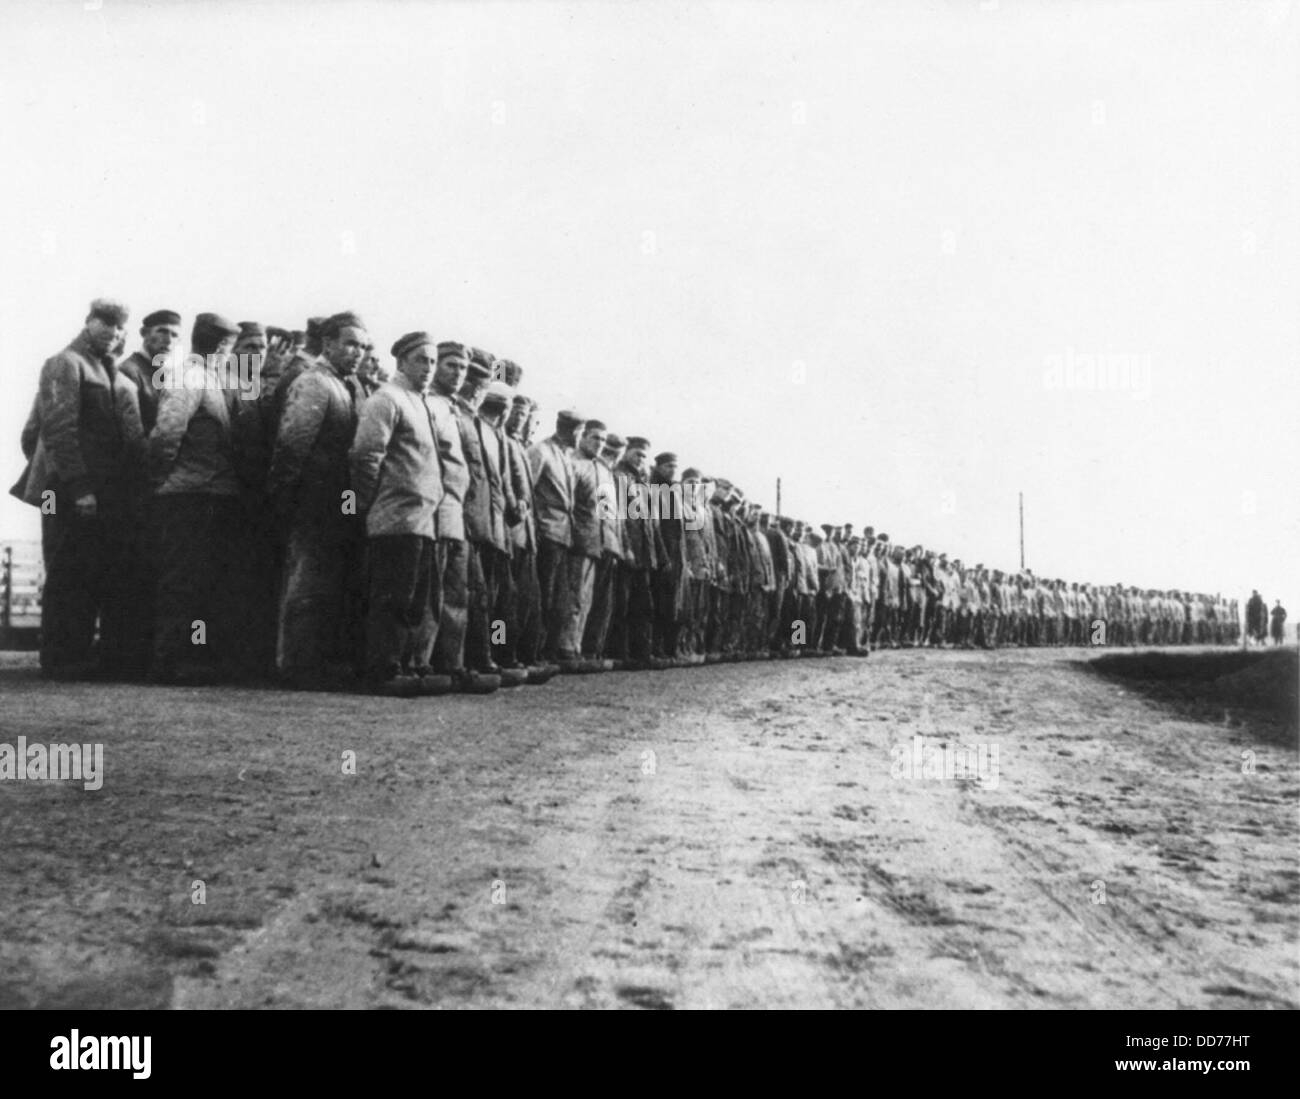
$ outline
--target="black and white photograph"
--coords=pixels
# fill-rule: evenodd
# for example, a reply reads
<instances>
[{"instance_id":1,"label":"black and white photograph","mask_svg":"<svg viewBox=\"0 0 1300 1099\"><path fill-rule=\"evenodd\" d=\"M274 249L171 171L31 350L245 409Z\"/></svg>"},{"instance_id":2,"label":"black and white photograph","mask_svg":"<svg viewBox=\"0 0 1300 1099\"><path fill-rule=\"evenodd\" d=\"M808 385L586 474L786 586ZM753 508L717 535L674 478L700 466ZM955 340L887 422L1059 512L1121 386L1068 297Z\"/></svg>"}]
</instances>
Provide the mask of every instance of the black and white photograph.
<instances>
[{"instance_id":1,"label":"black and white photograph","mask_svg":"<svg viewBox=\"0 0 1300 1099\"><path fill-rule=\"evenodd\" d=\"M489 1010L1212 1012L1219 1049L1150 1025L1096 1054L1107 1074L1249 1073L1251 1014L1300 1008L1300 762L1298 744L1300 297L1300 3L1032 0L589 1L11 0L0 7L0 215L7 260L0 268L0 1008L77 1020L30 1056L50 1070L149 1072L147 1048L95 1030L101 1012L358 1011Z\"/></svg>"}]
</instances>

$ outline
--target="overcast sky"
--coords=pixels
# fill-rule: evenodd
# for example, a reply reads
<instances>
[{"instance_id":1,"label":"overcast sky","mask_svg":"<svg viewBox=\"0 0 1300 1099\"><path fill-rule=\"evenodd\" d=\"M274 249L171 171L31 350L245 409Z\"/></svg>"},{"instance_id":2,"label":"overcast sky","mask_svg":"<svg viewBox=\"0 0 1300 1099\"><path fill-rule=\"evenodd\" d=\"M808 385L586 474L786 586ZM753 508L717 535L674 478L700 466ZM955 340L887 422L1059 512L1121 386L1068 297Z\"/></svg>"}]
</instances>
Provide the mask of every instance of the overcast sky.
<instances>
[{"instance_id":1,"label":"overcast sky","mask_svg":"<svg viewBox=\"0 0 1300 1099\"><path fill-rule=\"evenodd\" d=\"M547 421L566 404L735 482L770 508L781 476L785 513L820 523L852 521L998 568L1017 566L1017 491L1025 492L1027 564L1047 576L1281 597L1300 618L1297 398L1300 7L1282 3L1024 4L998 0L919 4L205 3L6 3L0 9L5 58L0 69L0 211L7 261L0 268L6 394L0 409L0 476L6 489L23 468L18 438L43 360L74 336L94 295L121 296L139 317L163 307L300 328L309 314L359 310L381 348L416 327L517 359ZM37 512L4 497L0 537L38 537ZM1110 375L1089 376L1089 355L1110 357Z\"/></svg>"}]
</instances>

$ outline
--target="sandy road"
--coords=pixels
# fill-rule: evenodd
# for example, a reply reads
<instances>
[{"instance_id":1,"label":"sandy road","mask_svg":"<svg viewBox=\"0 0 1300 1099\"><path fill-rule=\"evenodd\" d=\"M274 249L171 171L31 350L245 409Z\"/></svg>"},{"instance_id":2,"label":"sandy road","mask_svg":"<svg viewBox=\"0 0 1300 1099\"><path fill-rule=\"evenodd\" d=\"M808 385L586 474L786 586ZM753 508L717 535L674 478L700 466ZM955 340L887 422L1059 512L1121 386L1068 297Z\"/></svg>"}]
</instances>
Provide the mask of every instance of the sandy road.
<instances>
[{"instance_id":1,"label":"sandy road","mask_svg":"<svg viewBox=\"0 0 1300 1099\"><path fill-rule=\"evenodd\" d=\"M269 692L48 685L23 668L0 671L5 723L0 739L103 741L107 763L104 789L92 793L69 784L0 783L0 1005L675 1007L1298 1007L1300 769L1294 746L1226 716L1221 724L1184 719L1082 668L1068 651L998 652L893 652L858 660L774 662L565 679L484 699L384 700ZM997 781L900 775L891 748L911 751L916 734L924 743L996 747Z\"/></svg>"}]
</instances>

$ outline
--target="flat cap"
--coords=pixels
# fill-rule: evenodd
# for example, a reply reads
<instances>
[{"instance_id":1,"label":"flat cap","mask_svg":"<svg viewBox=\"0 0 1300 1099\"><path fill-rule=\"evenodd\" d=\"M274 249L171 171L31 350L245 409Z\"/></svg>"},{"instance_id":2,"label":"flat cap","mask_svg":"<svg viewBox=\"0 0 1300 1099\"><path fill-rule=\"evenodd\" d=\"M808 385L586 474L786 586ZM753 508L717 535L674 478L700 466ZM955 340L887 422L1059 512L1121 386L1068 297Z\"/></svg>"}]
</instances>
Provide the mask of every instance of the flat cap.
<instances>
[{"instance_id":1,"label":"flat cap","mask_svg":"<svg viewBox=\"0 0 1300 1099\"><path fill-rule=\"evenodd\" d=\"M487 388L479 408L506 408L511 403L512 397L510 389L501 382L492 382Z\"/></svg>"},{"instance_id":2,"label":"flat cap","mask_svg":"<svg viewBox=\"0 0 1300 1099\"><path fill-rule=\"evenodd\" d=\"M233 322L215 313L206 312L196 315L192 331L192 339L233 336L239 335L239 327Z\"/></svg>"},{"instance_id":3,"label":"flat cap","mask_svg":"<svg viewBox=\"0 0 1300 1099\"><path fill-rule=\"evenodd\" d=\"M700 471L694 467L688 467L681 475L682 482L697 482L703 479Z\"/></svg>"},{"instance_id":4,"label":"flat cap","mask_svg":"<svg viewBox=\"0 0 1300 1099\"><path fill-rule=\"evenodd\" d=\"M490 365L482 360L471 357L468 367L466 381L480 383L489 381L492 377L492 369Z\"/></svg>"},{"instance_id":5,"label":"flat cap","mask_svg":"<svg viewBox=\"0 0 1300 1099\"><path fill-rule=\"evenodd\" d=\"M647 451L651 448L651 444L645 437L637 436L629 436L627 440L627 447L631 449L637 449Z\"/></svg>"},{"instance_id":6,"label":"flat cap","mask_svg":"<svg viewBox=\"0 0 1300 1099\"><path fill-rule=\"evenodd\" d=\"M240 339L253 336L266 336L267 332L264 326L258 322L252 321L237 321Z\"/></svg>"},{"instance_id":7,"label":"flat cap","mask_svg":"<svg viewBox=\"0 0 1300 1099\"><path fill-rule=\"evenodd\" d=\"M482 364L491 369L495 361L494 356L489 352L476 346L469 349L471 361Z\"/></svg>"},{"instance_id":8,"label":"flat cap","mask_svg":"<svg viewBox=\"0 0 1300 1099\"><path fill-rule=\"evenodd\" d=\"M393 357L399 359L420 346L430 345L434 343L433 337L425 331L413 331L403 335L393 344L390 350Z\"/></svg>"},{"instance_id":9,"label":"flat cap","mask_svg":"<svg viewBox=\"0 0 1300 1099\"><path fill-rule=\"evenodd\" d=\"M583 428L584 432L593 430L600 431L608 431L605 422L594 419L584 421Z\"/></svg>"},{"instance_id":10,"label":"flat cap","mask_svg":"<svg viewBox=\"0 0 1300 1099\"><path fill-rule=\"evenodd\" d=\"M569 409L565 409L557 412L557 423L570 427L585 423L585 418L575 410Z\"/></svg>"},{"instance_id":11,"label":"flat cap","mask_svg":"<svg viewBox=\"0 0 1300 1099\"><path fill-rule=\"evenodd\" d=\"M143 320L142 327L149 328L162 325L178 326L181 320L180 315L172 310L157 310L147 315Z\"/></svg>"},{"instance_id":12,"label":"flat cap","mask_svg":"<svg viewBox=\"0 0 1300 1099\"><path fill-rule=\"evenodd\" d=\"M523 371L519 365L511 360L504 359L499 361L500 376L506 385L512 388L517 388L522 379Z\"/></svg>"},{"instance_id":13,"label":"flat cap","mask_svg":"<svg viewBox=\"0 0 1300 1099\"><path fill-rule=\"evenodd\" d=\"M522 394L517 394L512 397L512 406L517 408L526 409L531 409L532 405L531 399Z\"/></svg>"},{"instance_id":14,"label":"flat cap","mask_svg":"<svg viewBox=\"0 0 1300 1099\"><path fill-rule=\"evenodd\" d=\"M320 316L314 316L307 319L306 325L305 334L309 339L322 337L329 319L328 317Z\"/></svg>"},{"instance_id":15,"label":"flat cap","mask_svg":"<svg viewBox=\"0 0 1300 1099\"><path fill-rule=\"evenodd\" d=\"M605 443L605 448L611 450L618 450L624 448L626 444L624 439L620 436L614 433L609 433L606 438Z\"/></svg>"},{"instance_id":16,"label":"flat cap","mask_svg":"<svg viewBox=\"0 0 1300 1099\"><path fill-rule=\"evenodd\" d=\"M443 341L438 343L437 348L437 356L440 362L444 359L453 357L465 359L467 357L467 353L465 345L459 342L453 341Z\"/></svg>"},{"instance_id":17,"label":"flat cap","mask_svg":"<svg viewBox=\"0 0 1300 1099\"><path fill-rule=\"evenodd\" d=\"M322 328L322 335L326 338L331 338L335 336L345 328L351 327L361 329L368 327L359 315L350 311L344 311L330 316L325 322Z\"/></svg>"},{"instance_id":18,"label":"flat cap","mask_svg":"<svg viewBox=\"0 0 1300 1099\"><path fill-rule=\"evenodd\" d=\"M124 304L114 299L106 298L96 298L90 303L88 315L114 325L125 325L129 315L129 308Z\"/></svg>"},{"instance_id":19,"label":"flat cap","mask_svg":"<svg viewBox=\"0 0 1300 1099\"><path fill-rule=\"evenodd\" d=\"M660 464L675 463L678 459L677 455L672 452L663 452L656 456L654 460L656 464Z\"/></svg>"}]
</instances>

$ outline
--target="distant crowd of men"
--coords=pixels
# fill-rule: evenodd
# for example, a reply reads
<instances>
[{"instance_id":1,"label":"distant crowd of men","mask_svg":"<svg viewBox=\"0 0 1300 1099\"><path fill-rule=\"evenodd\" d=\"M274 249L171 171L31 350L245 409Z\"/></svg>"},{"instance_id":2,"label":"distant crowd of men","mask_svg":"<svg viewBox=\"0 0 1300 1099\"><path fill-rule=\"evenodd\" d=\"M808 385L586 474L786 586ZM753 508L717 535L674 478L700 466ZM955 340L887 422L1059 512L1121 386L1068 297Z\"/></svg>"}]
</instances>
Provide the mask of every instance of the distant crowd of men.
<instances>
[{"instance_id":1,"label":"distant crowd of men","mask_svg":"<svg viewBox=\"0 0 1300 1099\"><path fill-rule=\"evenodd\" d=\"M392 344L393 371L384 370L363 320L351 311L311 320L298 332L201 313L193 321L187 367L163 371L181 359L181 317L164 309L143 318L141 348L123 359L129 311L100 298L71 344L45 362L22 442L28 465L13 493L41 510L46 565L40 666L50 677L145 679L168 684L277 678L303 690L363 689L400 697L537 684L564 672L663 668L728 660L857 655L882 647L1232 644L1240 638L1236 602L1201 594L1075 583L971 565L873 531L772 516L726 479L679 466L678 456L572 410L557 412L553 434L537 439L537 404L521 392L522 368L481 349L411 331ZM233 384L232 362L256 364L255 385Z\"/></svg>"}]
</instances>

